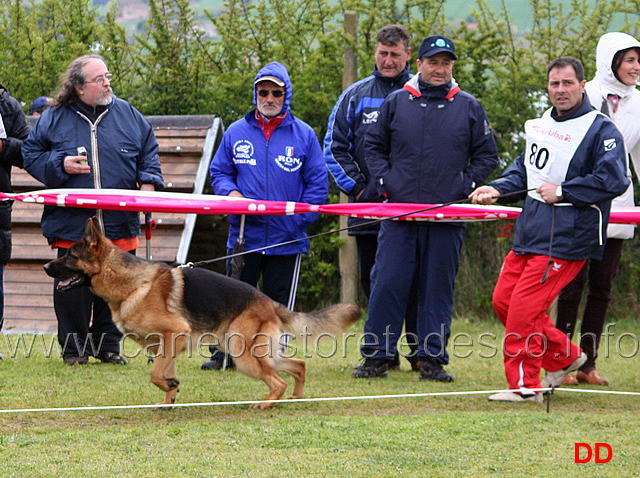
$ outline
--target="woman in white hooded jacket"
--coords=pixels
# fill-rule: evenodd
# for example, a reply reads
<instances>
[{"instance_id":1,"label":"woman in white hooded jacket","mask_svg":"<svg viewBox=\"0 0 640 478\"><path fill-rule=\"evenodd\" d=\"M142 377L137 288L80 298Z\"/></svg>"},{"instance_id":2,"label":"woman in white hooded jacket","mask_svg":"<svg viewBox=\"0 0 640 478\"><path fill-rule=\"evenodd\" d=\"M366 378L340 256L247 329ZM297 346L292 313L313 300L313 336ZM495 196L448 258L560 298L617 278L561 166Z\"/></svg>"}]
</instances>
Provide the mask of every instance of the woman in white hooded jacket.
<instances>
[{"instance_id":1,"label":"woman in white hooded jacket","mask_svg":"<svg viewBox=\"0 0 640 478\"><path fill-rule=\"evenodd\" d=\"M556 327L571 336L576 322L580 300L586 282L589 288L580 331L580 345L588 358L575 377L568 375L564 384L573 385L581 383L608 385L607 379L600 376L595 366L598 346L602 332L611 295L612 284L618 268L624 241L633 237L635 226L610 224L607 231L607 240L602 260L589 260L578 275L559 295ZM638 176L640 172L640 92L636 88L640 75L640 42L628 34L616 32L604 34L600 39L596 51L596 74L594 79L586 84L585 91L594 106L611 118L624 137L626 151ZM613 201L612 208L634 205L632 184L625 193ZM627 175L631 177L628 160Z\"/></svg>"}]
</instances>

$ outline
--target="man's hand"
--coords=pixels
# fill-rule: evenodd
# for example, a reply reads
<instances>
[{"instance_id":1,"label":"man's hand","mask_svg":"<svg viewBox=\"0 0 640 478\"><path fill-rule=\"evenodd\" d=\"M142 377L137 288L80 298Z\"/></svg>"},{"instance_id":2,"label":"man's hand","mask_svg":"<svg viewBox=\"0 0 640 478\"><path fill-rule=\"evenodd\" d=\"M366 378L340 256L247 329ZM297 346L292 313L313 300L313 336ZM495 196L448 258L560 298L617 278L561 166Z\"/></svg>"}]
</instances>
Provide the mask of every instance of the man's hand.
<instances>
[{"instance_id":1,"label":"man's hand","mask_svg":"<svg viewBox=\"0 0 640 478\"><path fill-rule=\"evenodd\" d=\"M233 190L227 195L230 197L236 197L243 198L244 196L237 190Z\"/></svg>"},{"instance_id":2,"label":"man's hand","mask_svg":"<svg viewBox=\"0 0 640 478\"><path fill-rule=\"evenodd\" d=\"M550 183L545 183L541 185L535 190L542 196L546 203L551 204L558 202L560 199L556 193L558 189L558 185Z\"/></svg>"},{"instance_id":3,"label":"man's hand","mask_svg":"<svg viewBox=\"0 0 640 478\"><path fill-rule=\"evenodd\" d=\"M63 162L63 166L66 173L71 174L87 174L91 173L91 169L87 162L87 156L66 156Z\"/></svg>"},{"instance_id":4,"label":"man's hand","mask_svg":"<svg viewBox=\"0 0 640 478\"><path fill-rule=\"evenodd\" d=\"M473 204L477 204L490 205L495 203L497 199L500 194L498 190L490 186L480 186L468 196L471 200Z\"/></svg>"}]
</instances>

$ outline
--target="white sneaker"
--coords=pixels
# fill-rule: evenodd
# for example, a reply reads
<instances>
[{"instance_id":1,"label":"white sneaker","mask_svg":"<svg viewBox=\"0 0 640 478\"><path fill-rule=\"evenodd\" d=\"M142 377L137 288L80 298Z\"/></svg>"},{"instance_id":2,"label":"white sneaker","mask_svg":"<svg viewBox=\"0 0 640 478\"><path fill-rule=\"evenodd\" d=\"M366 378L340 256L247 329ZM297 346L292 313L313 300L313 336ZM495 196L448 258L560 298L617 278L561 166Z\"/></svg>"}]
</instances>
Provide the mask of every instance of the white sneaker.
<instances>
[{"instance_id":1,"label":"white sneaker","mask_svg":"<svg viewBox=\"0 0 640 478\"><path fill-rule=\"evenodd\" d=\"M502 392L490 396L487 400L491 401L514 402L532 402L543 403L543 393L536 393L532 395L528 395L524 396L518 393L512 392Z\"/></svg>"},{"instance_id":2,"label":"white sneaker","mask_svg":"<svg viewBox=\"0 0 640 478\"><path fill-rule=\"evenodd\" d=\"M586 362L587 358L586 354L582 352L578 359L566 367L560 370L553 372L548 372L542 381L540 385L544 388L554 388L560 386L564 382L566 375L578 369Z\"/></svg>"}]
</instances>

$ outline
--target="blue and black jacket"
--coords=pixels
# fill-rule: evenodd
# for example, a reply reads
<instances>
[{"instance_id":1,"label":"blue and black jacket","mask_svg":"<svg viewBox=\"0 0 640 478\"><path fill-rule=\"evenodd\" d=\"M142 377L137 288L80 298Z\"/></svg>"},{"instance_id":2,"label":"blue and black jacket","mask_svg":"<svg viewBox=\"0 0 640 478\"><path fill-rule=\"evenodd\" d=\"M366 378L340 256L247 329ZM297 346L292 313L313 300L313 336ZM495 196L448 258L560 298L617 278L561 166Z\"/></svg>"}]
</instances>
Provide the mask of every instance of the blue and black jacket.
<instances>
[{"instance_id":1,"label":"blue and black jacket","mask_svg":"<svg viewBox=\"0 0 640 478\"><path fill-rule=\"evenodd\" d=\"M544 255L549 254L551 237L551 255L560 259L575 260L600 259L603 252L612 199L624 192L630 183L626 175L625 151L622 136L611 120L599 113L589 128L571 159L565 178L561 185L563 200L553 205L540 201L525 193L503 199L502 203L512 202L526 197L522 212L517 220L513 251ZM501 194L526 190L528 186L525 162L526 152L518 157L491 186L498 190ZM554 107L551 111L552 119L559 122L571 121L594 110L586 95L581 105L574 111L558 117Z\"/></svg>"},{"instance_id":2,"label":"blue and black jacket","mask_svg":"<svg viewBox=\"0 0 640 478\"><path fill-rule=\"evenodd\" d=\"M377 120L378 111L384 100L390 93L401 88L412 77L408 63L404 71L395 78L384 77L374 66L373 74L349 86L341 95L335 105L329 118L328 128L324 141L324 157L328 168L338 188L349 196L349 201L354 202L357 195L362 192L359 202L377 202L381 200L376 190L365 160L364 142L367 129ZM380 226L375 224L349 230L350 235L369 234L377 234ZM370 221L357 218L349 218L348 222L350 226Z\"/></svg>"}]
</instances>

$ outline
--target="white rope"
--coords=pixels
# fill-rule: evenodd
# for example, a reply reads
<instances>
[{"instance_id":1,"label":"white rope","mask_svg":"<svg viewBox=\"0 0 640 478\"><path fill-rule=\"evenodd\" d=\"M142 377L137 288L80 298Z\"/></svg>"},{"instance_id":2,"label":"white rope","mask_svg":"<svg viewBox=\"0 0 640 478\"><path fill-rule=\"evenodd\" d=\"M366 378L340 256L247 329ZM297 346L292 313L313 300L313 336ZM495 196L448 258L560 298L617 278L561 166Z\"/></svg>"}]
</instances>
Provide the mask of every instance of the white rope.
<instances>
[{"instance_id":1,"label":"white rope","mask_svg":"<svg viewBox=\"0 0 640 478\"><path fill-rule=\"evenodd\" d=\"M81 407L14 409L0 410L0 413L28 413L51 412L76 411L111 410L157 408L201 407L210 406L250 405L263 403L286 404L292 403L311 402L345 401L386 399L409 398L455 396L490 394L515 391L512 389L504 390L474 391L440 392L408 394L378 395L339 397L331 397L267 400L236 401L228 402L189 403L133 405L125 405ZM556 388L553 392L564 391L584 393L608 394L617 395L640 396L640 392L632 392L601 390ZM551 388L528 389L541 392L551 391Z\"/></svg>"}]
</instances>

